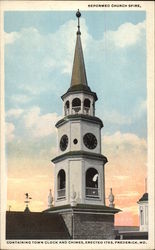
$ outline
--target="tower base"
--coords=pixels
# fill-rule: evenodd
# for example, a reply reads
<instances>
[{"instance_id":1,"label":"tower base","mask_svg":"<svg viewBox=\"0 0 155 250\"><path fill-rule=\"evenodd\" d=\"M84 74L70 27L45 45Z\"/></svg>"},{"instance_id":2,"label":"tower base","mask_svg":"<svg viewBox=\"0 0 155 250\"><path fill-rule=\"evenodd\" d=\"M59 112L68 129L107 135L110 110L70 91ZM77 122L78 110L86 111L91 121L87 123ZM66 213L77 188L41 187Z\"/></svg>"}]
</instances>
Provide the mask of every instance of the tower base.
<instances>
[{"instance_id":1,"label":"tower base","mask_svg":"<svg viewBox=\"0 0 155 250\"><path fill-rule=\"evenodd\" d=\"M59 213L62 217L68 229L71 238L74 239L115 239L114 220L114 214L119 212L121 210L105 206L97 205L93 205L77 204L77 205L73 207L69 205L62 206L60 207L53 207L44 211L44 212L53 213Z\"/></svg>"}]
</instances>

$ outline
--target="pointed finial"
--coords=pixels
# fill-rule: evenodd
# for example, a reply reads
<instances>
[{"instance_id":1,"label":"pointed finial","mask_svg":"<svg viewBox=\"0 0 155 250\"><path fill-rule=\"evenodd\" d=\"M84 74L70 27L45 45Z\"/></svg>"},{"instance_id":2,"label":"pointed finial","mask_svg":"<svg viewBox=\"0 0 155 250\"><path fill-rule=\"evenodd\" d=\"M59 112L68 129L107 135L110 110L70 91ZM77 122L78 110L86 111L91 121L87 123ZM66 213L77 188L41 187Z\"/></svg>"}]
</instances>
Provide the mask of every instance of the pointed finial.
<instances>
[{"instance_id":1,"label":"pointed finial","mask_svg":"<svg viewBox=\"0 0 155 250\"><path fill-rule=\"evenodd\" d=\"M78 19L78 27L77 25L78 28L77 35L81 35L80 28L80 20L81 14L79 10L79 8L76 14L76 15Z\"/></svg>"},{"instance_id":2,"label":"pointed finial","mask_svg":"<svg viewBox=\"0 0 155 250\"><path fill-rule=\"evenodd\" d=\"M48 198L48 206L50 209L53 205L53 201L52 190L50 188Z\"/></svg>"},{"instance_id":3,"label":"pointed finial","mask_svg":"<svg viewBox=\"0 0 155 250\"><path fill-rule=\"evenodd\" d=\"M71 202L71 206L76 206L77 204L77 203L76 199L77 195L74 189L74 185L72 185L72 189Z\"/></svg>"},{"instance_id":4,"label":"pointed finial","mask_svg":"<svg viewBox=\"0 0 155 250\"><path fill-rule=\"evenodd\" d=\"M112 188L110 188L110 193L108 197L109 201L109 207L114 207L115 206L114 201L114 196L112 192Z\"/></svg>"}]
</instances>

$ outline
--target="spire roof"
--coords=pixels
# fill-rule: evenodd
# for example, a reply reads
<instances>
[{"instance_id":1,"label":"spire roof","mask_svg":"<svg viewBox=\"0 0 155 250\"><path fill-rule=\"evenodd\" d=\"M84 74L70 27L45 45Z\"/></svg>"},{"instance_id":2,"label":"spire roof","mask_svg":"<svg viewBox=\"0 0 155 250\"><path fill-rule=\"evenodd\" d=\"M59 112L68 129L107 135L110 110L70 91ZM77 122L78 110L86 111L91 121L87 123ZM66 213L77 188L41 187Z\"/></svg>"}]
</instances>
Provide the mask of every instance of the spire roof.
<instances>
[{"instance_id":1,"label":"spire roof","mask_svg":"<svg viewBox=\"0 0 155 250\"><path fill-rule=\"evenodd\" d=\"M76 15L78 19L78 27L76 43L74 57L73 67L72 71L71 86L71 87L75 86L80 85L88 86L87 81L85 66L84 61L82 46L81 41L80 22L80 18L81 14L78 9L78 13L77 11Z\"/></svg>"},{"instance_id":2,"label":"spire roof","mask_svg":"<svg viewBox=\"0 0 155 250\"><path fill-rule=\"evenodd\" d=\"M94 96L95 101L98 99L96 93L91 91L90 87L88 85L87 80L85 67L83 53L81 40L80 21L81 14L78 9L76 15L78 19L78 28L77 33L76 44L75 48L73 65L72 72L71 82L70 87L65 94L60 97L62 98L63 100L65 96L71 93L77 92L81 92L90 94Z\"/></svg>"}]
</instances>

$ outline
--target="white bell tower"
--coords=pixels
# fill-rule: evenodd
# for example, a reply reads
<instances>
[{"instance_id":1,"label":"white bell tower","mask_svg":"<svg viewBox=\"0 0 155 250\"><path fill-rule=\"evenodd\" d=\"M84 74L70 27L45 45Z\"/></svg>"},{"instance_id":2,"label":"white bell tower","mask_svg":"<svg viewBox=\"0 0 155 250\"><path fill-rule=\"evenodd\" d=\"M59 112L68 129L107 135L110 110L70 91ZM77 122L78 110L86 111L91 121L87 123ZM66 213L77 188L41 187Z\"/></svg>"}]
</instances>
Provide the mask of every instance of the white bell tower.
<instances>
[{"instance_id":1,"label":"white bell tower","mask_svg":"<svg viewBox=\"0 0 155 250\"><path fill-rule=\"evenodd\" d=\"M95 102L97 101L97 97L96 93L91 91L90 87L88 86L83 55L81 40L80 23L80 19L81 13L78 11L76 15L78 19L78 27L74 58L72 73L71 83L70 87L62 97L63 103L64 117L57 122L56 126L58 130L58 156L51 160L55 164L54 171L55 184L54 187L54 206L61 206L71 204L73 191L76 194L76 204L84 204L105 205L105 192L104 169L105 163L107 162L107 158L101 154L101 131L103 124L101 120L95 116Z\"/></svg>"}]
</instances>

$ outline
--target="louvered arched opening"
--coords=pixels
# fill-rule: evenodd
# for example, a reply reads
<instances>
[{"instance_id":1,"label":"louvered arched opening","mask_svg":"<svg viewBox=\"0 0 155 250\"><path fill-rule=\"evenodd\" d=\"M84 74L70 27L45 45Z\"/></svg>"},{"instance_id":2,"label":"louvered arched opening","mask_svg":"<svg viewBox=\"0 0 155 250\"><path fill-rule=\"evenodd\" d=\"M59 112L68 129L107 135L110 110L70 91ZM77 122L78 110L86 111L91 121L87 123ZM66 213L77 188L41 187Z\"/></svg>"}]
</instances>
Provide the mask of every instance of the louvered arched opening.
<instances>
[{"instance_id":1,"label":"louvered arched opening","mask_svg":"<svg viewBox=\"0 0 155 250\"><path fill-rule=\"evenodd\" d=\"M78 114L78 113L81 109L81 100L78 98L74 98L72 102L72 110L74 114Z\"/></svg>"},{"instance_id":2,"label":"louvered arched opening","mask_svg":"<svg viewBox=\"0 0 155 250\"><path fill-rule=\"evenodd\" d=\"M89 168L88 170L87 168L85 179L86 177L86 182L85 180L86 186L86 197L89 198L97 198L98 200L99 196L99 176L98 171L94 168Z\"/></svg>"},{"instance_id":3,"label":"louvered arched opening","mask_svg":"<svg viewBox=\"0 0 155 250\"><path fill-rule=\"evenodd\" d=\"M57 181L58 185L57 186L57 195L58 199L62 199L65 198L66 190L66 175L64 170L62 169L58 172Z\"/></svg>"}]
</instances>

